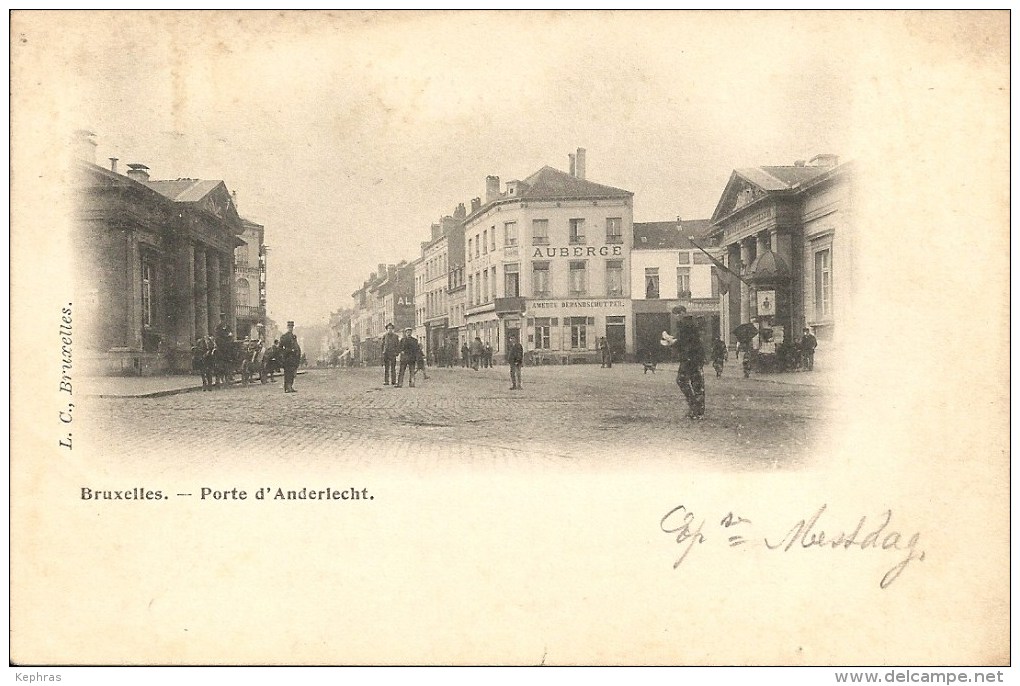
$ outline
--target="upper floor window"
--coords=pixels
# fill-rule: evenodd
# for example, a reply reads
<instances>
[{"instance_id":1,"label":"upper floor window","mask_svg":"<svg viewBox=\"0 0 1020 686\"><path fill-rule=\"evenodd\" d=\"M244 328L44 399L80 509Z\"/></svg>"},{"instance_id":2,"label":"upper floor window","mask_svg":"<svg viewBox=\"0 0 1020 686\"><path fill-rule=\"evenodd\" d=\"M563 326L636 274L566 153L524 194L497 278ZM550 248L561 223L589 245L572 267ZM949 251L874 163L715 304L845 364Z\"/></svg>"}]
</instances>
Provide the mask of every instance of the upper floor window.
<instances>
[{"instance_id":1,"label":"upper floor window","mask_svg":"<svg viewBox=\"0 0 1020 686\"><path fill-rule=\"evenodd\" d=\"M549 296L549 262L534 262L532 279L533 289L533 295L537 297Z\"/></svg>"},{"instance_id":2,"label":"upper floor window","mask_svg":"<svg viewBox=\"0 0 1020 686\"><path fill-rule=\"evenodd\" d=\"M659 299L659 277L658 268L645 268L645 281L646 299Z\"/></svg>"},{"instance_id":3,"label":"upper floor window","mask_svg":"<svg viewBox=\"0 0 1020 686\"><path fill-rule=\"evenodd\" d=\"M815 252L814 256L815 298L815 316L819 319L829 318L832 314L831 252L829 248Z\"/></svg>"},{"instance_id":4,"label":"upper floor window","mask_svg":"<svg viewBox=\"0 0 1020 686\"><path fill-rule=\"evenodd\" d=\"M549 223L548 219L535 219L532 223L532 243L535 245L545 245L549 243L548 227Z\"/></svg>"},{"instance_id":5,"label":"upper floor window","mask_svg":"<svg viewBox=\"0 0 1020 686\"><path fill-rule=\"evenodd\" d=\"M612 260L606 262L606 278L607 296L613 297L614 296L618 297L623 295L623 264L621 260Z\"/></svg>"},{"instance_id":6,"label":"upper floor window","mask_svg":"<svg viewBox=\"0 0 1020 686\"><path fill-rule=\"evenodd\" d=\"M691 297L690 280L690 267L677 267L677 297L682 299Z\"/></svg>"},{"instance_id":7,"label":"upper floor window","mask_svg":"<svg viewBox=\"0 0 1020 686\"><path fill-rule=\"evenodd\" d=\"M569 286L570 295L574 296L579 295L585 295L587 288L586 269L587 263L584 261L570 261Z\"/></svg>"},{"instance_id":8,"label":"upper floor window","mask_svg":"<svg viewBox=\"0 0 1020 686\"><path fill-rule=\"evenodd\" d=\"M570 226L569 242L572 244L581 244L585 243L585 220L582 218L574 218L569 220Z\"/></svg>"},{"instance_id":9,"label":"upper floor window","mask_svg":"<svg viewBox=\"0 0 1020 686\"><path fill-rule=\"evenodd\" d=\"M606 244L623 244L622 225L622 218L618 217L614 217L606 219Z\"/></svg>"},{"instance_id":10,"label":"upper floor window","mask_svg":"<svg viewBox=\"0 0 1020 686\"><path fill-rule=\"evenodd\" d=\"M482 253L487 255L488 251L489 242L488 239L488 230L483 231L483 236Z\"/></svg>"},{"instance_id":11,"label":"upper floor window","mask_svg":"<svg viewBox=\"0 0 1020 686\"><path fill-rule=\"evenodd\" d=\"M504 225L504 231L505 235L504 242L504 246L516 246L518 242L517 223L515 222L506 222Z\"/></svg>"}]
</instances>

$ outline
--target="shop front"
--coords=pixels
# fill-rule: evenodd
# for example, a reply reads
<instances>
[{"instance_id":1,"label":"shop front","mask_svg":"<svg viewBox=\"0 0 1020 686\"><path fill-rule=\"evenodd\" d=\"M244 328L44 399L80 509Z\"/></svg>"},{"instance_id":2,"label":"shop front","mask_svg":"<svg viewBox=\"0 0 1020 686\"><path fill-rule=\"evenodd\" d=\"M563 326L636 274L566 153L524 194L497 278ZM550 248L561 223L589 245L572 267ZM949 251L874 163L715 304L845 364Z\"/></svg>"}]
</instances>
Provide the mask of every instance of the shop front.
<instances>
[{"instance_id":1,"label":"shop front","mask_svg":"<svg viewBox=\"0 0 1020 686\"><path fill-rule=\"evenodd\" d=\"M602 299L557 299L527 300L524 314L512 324L523 326L523 344L527 355L534 364L563 364L596 363L601 361L601 342L604 337L613 351L614 359L621 361L630 358L633 348L628 325L631 309L631 301L621 298ZM507 320L507 326L513 325Z\"/></svg>"}]
</instances>

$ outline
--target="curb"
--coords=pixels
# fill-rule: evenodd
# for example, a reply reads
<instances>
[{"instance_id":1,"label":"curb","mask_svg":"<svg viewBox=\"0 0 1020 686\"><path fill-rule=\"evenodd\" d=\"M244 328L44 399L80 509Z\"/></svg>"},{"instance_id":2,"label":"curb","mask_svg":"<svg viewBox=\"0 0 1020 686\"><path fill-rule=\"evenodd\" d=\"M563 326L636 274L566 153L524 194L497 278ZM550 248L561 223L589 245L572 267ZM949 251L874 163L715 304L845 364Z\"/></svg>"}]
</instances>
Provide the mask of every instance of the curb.
<instances>
[{"instance_id":1,"label":"curb","mask_svg":"<svg viewBox=\"0 0 1020 686\"><path fill-rule=\"evenodd\" d=\"M173 389L169 389L144 393L84 393L86 397L109 399L116 399L155 398L164 397L196 391L201 391L203 387L199 385ZM241 380L228 382L227 387L236 386L244 386ZM303 375L307 371L298 371L295 375Z\"/></svg>"}]
</instances>

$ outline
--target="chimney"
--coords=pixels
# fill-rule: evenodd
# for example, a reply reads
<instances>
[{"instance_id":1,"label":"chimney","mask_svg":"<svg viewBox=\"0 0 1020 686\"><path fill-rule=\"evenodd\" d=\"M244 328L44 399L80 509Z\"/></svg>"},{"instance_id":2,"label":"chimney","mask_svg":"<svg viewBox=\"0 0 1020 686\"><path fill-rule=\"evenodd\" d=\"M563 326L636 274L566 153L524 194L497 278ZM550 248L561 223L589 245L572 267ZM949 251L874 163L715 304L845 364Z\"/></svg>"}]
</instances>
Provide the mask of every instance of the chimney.
<instances>
[{"instance_id":1,"label":"chimney","mask_svg":"<svg viewBox=\"0 0 1020 686\"><path fill-rule=\"evenodd\" d=\"M74 132L74 140L75 156L79 159L83 161L95 164L95 155L97 146L97 142L94 140L95 134L89 130L79 129Z\"/></svg>"},{"instance_id":2,"label":"chimney","mask_svg":"<svg viewBox=\"0 0 1020 686\"><path fill-rule=\"evenodd\" d=\"M146 165L137 163L128 164L129 170L127 173L128 176L136 181L143 183L147 182L149 179L148 167Z\"/></svg>"},{"instance_id":3,"label":"chimney","mask_svg":"<svg viewBox=\"0 0 1020 686\"><path fill-rule=\"evenodd\" d=\"M466 216L466 212L465 205L461 202L454 211L453 218L458 221L463 220Z\"/></svg>"},{"instance_id":4,"label":"chimney","mask_svg":"<svg viewBox=\"0 0 1020 686\"><path fill-rule=\"evenodd\" d=\"M582 148L578 148L576 154L576 178L583 180L586 178L586 149Z\"/></svg>"},{"instance_id":5,"label":"chimney","mask_svg":"<svg viewBox=\"0 0 1020 686\"><path fill-rule=\"evenodd\" d=\"M377 277L381 279L385 277L386 273L386 264L380 263L379 265L378 263Z\"/></svg>"},{"instance_id":6,"label":"chimney","mask_svg":"<svg viewBox=\"0 0 1020 686\"><path fill-rule=\"evenodd\" d=\"M485 201L487 204L494 201L500 197L500 178L497 176L490 175L486 177L486 188Z\"/></svg>"},{"instance_id":7,"label":"chimney","mask_svg":"<svg viewBox=\"0 0 1020 686\"><path fill-rule=\"evenodd\" d=\"M569 160L569 172L571 176L576 176L575 154L573 153L568 154Z\"/></svg>"},{"instance_id":8,"label":"chimney","mask_svg":"<svg viewBox=\"0 0 1020 686\"><path fill-rule=\"evenodd\" d=\"M455 218L451 216L447 215L442 217L441 221L442 225L441 231L442 235L446 235L450 233L454 228L457 222Z\"/></svg>"},{"instance_id":9,"label":"chimney","mask_svg":"<svg viewBox=\"0 0 1020 686\"><path fill-rule=\"evenodd\" d=\"M433 223L431 226L431 240L435 240L441 236L441 225L437 223Z\"/></svg>"},{"instance_id":10,"label":"chimney","mask_svg":"<svg viewBox=\"0 0 1020 686\"><path fill-rule=\"evenodd\" d=\"M118 158L114 157L110 157L112 158L107 158L109 159L111 164L110 168L113 173L117 173L117 166Z\"/></svg>"},{"instance_id":11,"label":"chimney","mask_svg":"<svg viewBox=\"0 0 1020 686\"><path fill-rule=\"evenodd\" d=\"M472 214L479 210L481 205L481 199L476 197L471 200L471 210Z\"/></svg>"}]
</instances>

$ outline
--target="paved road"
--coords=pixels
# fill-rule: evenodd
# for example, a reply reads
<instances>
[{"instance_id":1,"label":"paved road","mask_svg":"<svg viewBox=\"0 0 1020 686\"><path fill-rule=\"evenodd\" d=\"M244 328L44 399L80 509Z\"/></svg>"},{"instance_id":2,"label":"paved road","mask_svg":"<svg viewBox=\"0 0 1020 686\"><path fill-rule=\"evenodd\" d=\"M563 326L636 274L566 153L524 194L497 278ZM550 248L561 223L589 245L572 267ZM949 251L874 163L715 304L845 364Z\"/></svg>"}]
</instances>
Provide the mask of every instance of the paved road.
<instances>
[{"instance_id":1,"label":"paved road","mask_svg":"<svg viewBox=\"0 0 1020 686\"><path fill-rule=\"evenodd\" d=\"M831 396L826 388L741 379L732 363L721 380L706 366L708 412L705 419L691 422L669 366L645 375L639 365L546 367L525 369L524 390L510 391L507 367L475 371L467 369L432 369L416 388L391 388L381 384L381 369L312 370L298 378L296 394L283 394L281 383L228 388L210 393L196 392L157 398L88 398L84 402L79 446L113 455L207 454L212 462L242 455L249 459L292 460L322 454L335 461L405 464L411 463L495 461L508 464L525 461L578 463L653 459L686 460L693 466L744 470L771 469L801 465L834 412Z\"/></svg>"}]
</instances>

